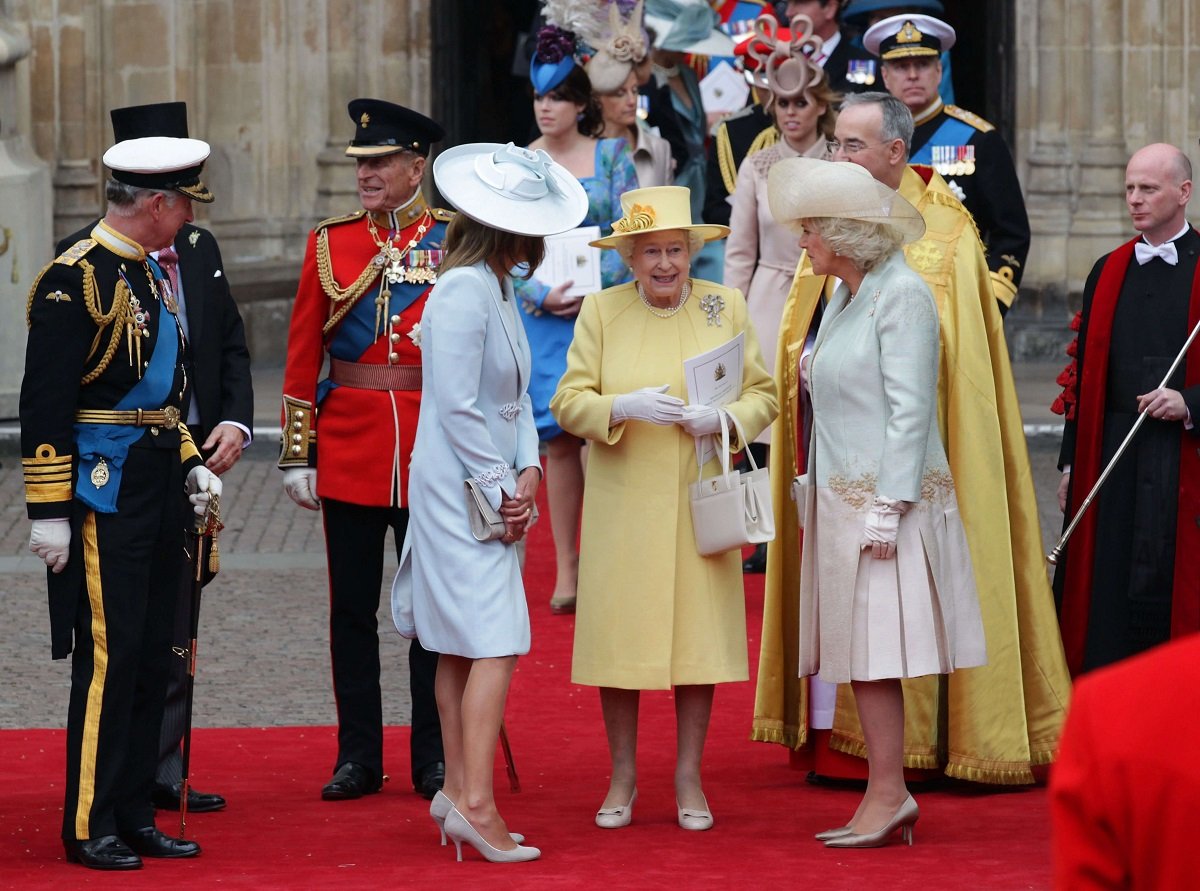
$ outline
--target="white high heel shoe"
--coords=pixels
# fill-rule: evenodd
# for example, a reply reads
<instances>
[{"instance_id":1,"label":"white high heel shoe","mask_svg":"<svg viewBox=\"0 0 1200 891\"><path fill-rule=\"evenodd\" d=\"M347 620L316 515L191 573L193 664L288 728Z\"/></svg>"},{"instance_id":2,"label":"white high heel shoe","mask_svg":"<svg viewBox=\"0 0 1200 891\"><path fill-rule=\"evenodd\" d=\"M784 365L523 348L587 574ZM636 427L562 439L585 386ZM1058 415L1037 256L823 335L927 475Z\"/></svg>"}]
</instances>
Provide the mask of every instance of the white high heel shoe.
<instances>
[{"instance_id":1,"label":"white high heel shoe","mask_svg":"<svg viewBox=\"0 0 1200 891\"><path fill-rule=\"evenodd\" d=\"M473 847L489 862L498 863L523 862L539 859L541 849L519 845L509 850L496 849L487 842L456 808L452 806L445 820L444 829L449 838L454 841L458 861L462 862L462 851L461 846L464 841Z\"/></svg>"},{"instance_id":2,"label":"white high heel shoe","mask_svg":"<svg viewBox=\"0 0 1200 891\"><path fill-rule=\"evenodd\" d=\"M598 827L608 829L622 828L630 824L632 818L633 806L637 798L637 791L635 787L628 804L612 808L602 808L596 812L595 822Z\"/></svg>"},{"instance_id":3,"label":"white high heel shoe","mask_svg":"<svg viewBox=\"0 0 1200 891\"><path fill-rule=\"evenodd\" d=\"M440 833L442 846L446 846L447 838L444 824L449 811L454 807L453 802L439 789L430 804L430 816L438 826ZM525 839L521 833L509 833L516 844L522 843Z\"/></svg>"}]
</instances>

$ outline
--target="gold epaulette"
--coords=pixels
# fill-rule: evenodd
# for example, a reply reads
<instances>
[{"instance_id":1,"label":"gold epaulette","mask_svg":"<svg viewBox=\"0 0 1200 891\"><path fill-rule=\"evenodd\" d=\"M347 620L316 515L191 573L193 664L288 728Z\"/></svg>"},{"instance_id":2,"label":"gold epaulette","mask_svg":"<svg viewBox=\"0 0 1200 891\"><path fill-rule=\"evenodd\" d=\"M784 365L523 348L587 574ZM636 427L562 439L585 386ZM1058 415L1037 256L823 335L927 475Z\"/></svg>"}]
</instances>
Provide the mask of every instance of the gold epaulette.
<instances>
[{"instance_id":1,"label":"gold epaulette","mask_svg":"<svg viewBox=\"0 0 1200 891\"><path fill-rule=\"evenodd\" d=\"M312 404L285 394L283 398L283 424L281 440L281 452L278 466L283 469L294 467L308 467L309 448L316 440L316 432L313 428L314 418L314 410Z\"/></svg>"},{"instance_id":2,"label":"gold epaulette","mask_svg":"<svg viewBox=\"0 0 1200 891\"><path fill-rule=\"evenodd\" d=\"M978 115L955 105L945 105L944 110L946 114L968 124L981 132L989 132L995 129L993 125Z\"/></svg>"},{"instance_id":3,"label":"gold epaulette","mask_svg":"<svg viewBox=\"0 0 1200 891\"><path fill-rule=\"evenodd\" d=\"M773 126L769 126L759 133L752 141L746 153L746 157L749 157L757 152L774 145L779 141L779 131Z\"/></svg>"},{"instance_id":4,"label":"gold epaulette","mask_svg":"<svg viewBox=\"0 0 1200 891\"><path fill-rule=\"evenodd\" d=\"M357 220L364 216L367 211L360 209L352 213L328 218L318 223L314 230L319 231L328 227Z\"/></svg>"},{"instance_id":5,"label":"gold epaulette","mask_svg":"<svg viewBox=\"0 0 1200 891\"><path fill-rule=\"evenodd\" d=\"M68 502L73 498L72 483L72 468L73 456L69 454L60 456L52 445L44 443L38 446L34 458L22 458L27 503L49 503Z\"/></svg>"},{"instance_id":6,"label":"gold epaulette","mask_svg":"<svg viewBox=\"0 0 1200 891\"><path fill-rule=\"evenodd\" d=\"M431 207L429 210L434 219L440 222L448 223L454 219L455 215L455 211L436 207Z\"/></svg>"},{"instance_id":7,"label":"gold epaulette","mask_svg":"<svg viewBox=\"0 0 1200 891\"><path fill-rule=\"evenodd\" d=\"M56 258L53 262L60 265L73 266L92 249L97 245L96 241L90 238L86 238L78 241Z\"/></svg>"}]
</instances>

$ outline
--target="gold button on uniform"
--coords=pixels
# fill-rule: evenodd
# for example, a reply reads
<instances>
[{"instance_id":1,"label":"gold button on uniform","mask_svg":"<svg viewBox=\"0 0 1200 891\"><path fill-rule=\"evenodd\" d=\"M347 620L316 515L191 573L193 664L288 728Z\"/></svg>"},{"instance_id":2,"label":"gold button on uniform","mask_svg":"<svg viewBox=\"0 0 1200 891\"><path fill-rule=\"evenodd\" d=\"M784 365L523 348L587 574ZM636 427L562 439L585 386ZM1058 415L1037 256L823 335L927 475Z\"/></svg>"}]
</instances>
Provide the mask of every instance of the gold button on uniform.
<instances>
[{"instance_id":1,"label":"gold button on uniform","mask_svg":"<svg viewBox=\"0 0 1200 891\"><path fill-rule=\"evenodd\" d=\"M400 323L401 319L400 315L395 314L390 317L390 323L393 325L397 325Z\"/></svg>"},{"instance_id":2,"label":"gold button on uniform","mask_svg":"<svg viewBox=\"0 0 1200 891\"><path fill-rule=\"evenodd\" d=\"M399 354L395 352L391 352L389 355L389 362L393 364L397 363L399 360Z\"/></svg>"}]
</instances>

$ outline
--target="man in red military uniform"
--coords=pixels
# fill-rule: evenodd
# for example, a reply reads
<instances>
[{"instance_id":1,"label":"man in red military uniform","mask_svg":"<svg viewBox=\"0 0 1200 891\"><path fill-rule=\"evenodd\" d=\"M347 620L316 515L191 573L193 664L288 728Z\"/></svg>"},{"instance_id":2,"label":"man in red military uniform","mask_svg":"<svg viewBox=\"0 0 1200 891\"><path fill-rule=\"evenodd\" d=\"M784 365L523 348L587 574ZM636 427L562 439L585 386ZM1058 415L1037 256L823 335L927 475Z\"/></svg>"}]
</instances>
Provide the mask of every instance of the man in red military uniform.
<instances>
[{"instance_id":1,"label":"man in red military uniform","mask_svg":"<svg viewBox=\"0 0 1200 891\"><path fill-rule=\"evenodd\" d=\"M382 100L354 99L347 108L357 131L345 154L355 158L361 210L321 222L310 235L290 325L283 393L283 441L280 462L288 495L302 507L323 512L330 585L330 625L333 678L338 715L338 749L333 778L321 791L325 800L349 799L379 791L383 783L382 707L377 623L385 533L391 527L398 552L408 524L407 491L409 461L418 417L421 383L418 325L438 267L449 212L427 206L420 190L430 145L445 135L439 124L416 112ZM441 788L445 768L434 691L437 657L413 640L409 655L412 701L411 770L415 789L429 799ZM328 354L329 377L317 382Z\"/></svg>"}]
</instances>

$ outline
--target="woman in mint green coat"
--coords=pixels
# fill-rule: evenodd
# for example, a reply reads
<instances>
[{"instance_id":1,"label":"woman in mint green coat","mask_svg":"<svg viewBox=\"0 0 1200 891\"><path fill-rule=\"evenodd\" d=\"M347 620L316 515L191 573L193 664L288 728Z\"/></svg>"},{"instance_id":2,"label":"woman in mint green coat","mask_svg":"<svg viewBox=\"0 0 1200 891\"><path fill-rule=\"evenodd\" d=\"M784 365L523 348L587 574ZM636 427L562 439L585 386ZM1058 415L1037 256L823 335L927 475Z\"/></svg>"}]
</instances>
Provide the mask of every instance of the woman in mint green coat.
<instances>
[{"instance_id":1,"label":"woman in mint green coat","mask_svg":"<svg viewBox=\"0 0 1200 891\"><path fill-rule=\"evenodd\" d=\"M903 781L904 707L900 679L947 672L986 663L984 635L970 557L937 419L939 328L935 300L919 275L907 266L901 246L922 236L925 227L919 211L857 164L796 158L779 162L770 172L768 190L773 216L803 232L800 242L818 275L836 275L841 281L824 313L812 352L801 365L814 408L803 510L805 534L801 564L799 669L802 676L819 672L822 681L851 684L868 749L869 780L865 797L848 825L817 835L830 847L867 847L885 844L898 828L910 844L918 810Z\"/></svg>"}]
</instances>

